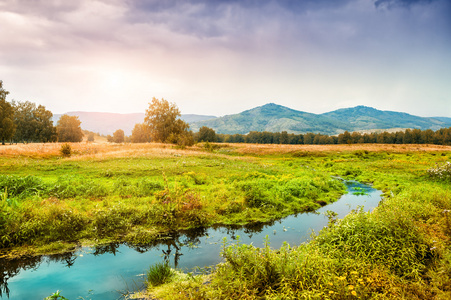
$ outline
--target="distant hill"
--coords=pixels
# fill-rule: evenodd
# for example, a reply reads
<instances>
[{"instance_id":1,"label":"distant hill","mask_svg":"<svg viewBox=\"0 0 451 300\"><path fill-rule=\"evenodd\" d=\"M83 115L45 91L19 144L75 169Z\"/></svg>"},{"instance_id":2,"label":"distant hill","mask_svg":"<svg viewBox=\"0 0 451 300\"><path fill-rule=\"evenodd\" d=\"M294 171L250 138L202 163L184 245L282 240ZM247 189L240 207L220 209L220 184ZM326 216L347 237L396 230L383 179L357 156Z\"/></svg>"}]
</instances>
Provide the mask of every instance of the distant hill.
<instances>
[{"instance_id":1,"label":"distant hill","mask_svg":"<svg viewBox=\"0 0 451 300\"><path fill-rule=\"evenodd\" d=\"M67 115L74 116L78 116L81 123L81 127L83 130L87 130L105 135L112 135L116 130L120 129L124 130L125 135L130 135L136 123L144 123L145 113L135 113L125 114L113 113L91 112L74 111L66 113ZM215 116L210 116L190 114L180 115L183 120L190 123L215 118ZM62 114L55 114L53 118L55 126Z\"/></svg>"},{"instance_id":2,"label":"distant hill","mask_svg":"<svg viewBox=\"0 0 451 300\"><path fill-rule=\"evenodd\" d=\"M288 133L303 134L310 132L331 135L335 135L347 131L351 132L356 131L365 132L398 128L412 128L436 130L445 127L451 127L451 118L445 117L424 118L401 112L383 111L364 106L340 109L322 114L316 114L299 111L273 103L269 103L240 113L221 117L189 114L185 114L180 117L190 124L190 128L196 133L202 125L212 128L218 133L231 134L245 134L251 131L261 131L276 132L287 131ZM145 115L144 113L121 114L117 113L85 112L69 112L66 114L79 116L82 129L106 135L111 134L118 129L123 129L126 135L130 135L136 123L143 123ZM62 114L56 114L53 118L55 124Z\"/></svg>"},{"instance_id":3,"label":"distant hill","mask_svg":"<svg viewBox=\"0 0 451 300\"><path fill-rule=\"evenodd\" d=\"M378 129L403 128L431 129L436 130L450 124L451 122L446 122L446 120L440 120L437 118L428 118L420 117L400 112L378 110L370 107L362 106L356 106L358 107L340 109L330 112L321 115L338 121L347 122L352 127L352 131Z\"/></svg>"},{"instance_id":4,"label":"distant hill","mask_svg":"<svg viewBox=\"0 0 451 300\"><path fill-rule=\"evenodd\" d=\"M322 114L315 114L298 111L282 106L276 104L270 103L238 114L226 116L210 120L202 121L190 124L193 131L197 131L201 126L206 126L214 129L217 133L232 134L238 133L245 134L251 131L264 131L277 132L286 131L290 133L301 134L310 132L331 135L339 134L347 130L348 132L367 130L375 130L397 128L406 128L431 129L436 130L440 128L451 126L451 118L437 117L439 118L425 118L411 115L406 113L389 111L383 111L364 106L359 106L352 108L346 108Z\"/></svg>"},{"instance_id":5,"label":"distant hill","mask_svg":"<svg viewBox=\"0 0 451 300\"><path fill-rule=\"evenodd\" d=\"M448 124L451 124L451 118L445 117L434 117L434 119L441 121Z\"/></svg>"},{"instance_id":6,"label":"distant hill","mask_svg":"<svg viewBox=\"0 0 451 300\"><path fill-rule=\"evenodd\" d=\"M189 124L193 131L197 131L200 127L205 126L212 128L218 133L231 134L245 134L251 131L262 131L277 132L286 131L290 133L295 133L320 132L325 134L332 135L351 129L346 122L329 118L314 114L295 110L277 104L271 103L248 110L238 114L230 115L210 120L201 121Z\"/></svg>"}]
</instances>

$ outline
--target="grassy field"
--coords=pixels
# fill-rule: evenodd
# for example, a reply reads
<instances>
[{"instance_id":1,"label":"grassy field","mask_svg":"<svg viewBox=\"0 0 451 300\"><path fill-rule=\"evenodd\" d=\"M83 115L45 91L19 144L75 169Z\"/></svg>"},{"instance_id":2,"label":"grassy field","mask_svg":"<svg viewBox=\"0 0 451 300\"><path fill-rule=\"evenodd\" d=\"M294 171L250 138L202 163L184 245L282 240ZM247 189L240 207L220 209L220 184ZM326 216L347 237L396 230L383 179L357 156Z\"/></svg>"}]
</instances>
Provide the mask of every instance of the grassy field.
<instances>
[{"instance_id":1,"label":"grassy field","mask_svg":"<svg viewBox=\"0 0 451 300\"><path fill-rule=\"evenodd\" d=\"M87 244L123 241L134 243L145 243L174 230L223 224L242 224L272 220L298 212L311 211L338 198L344 191L344 186L339 181L331 179L329 174L317 171L308 163L300 165L293 157L265 156L241 146L237 148L224 145L216 150L201 145L182 151L163 144L124 145L79 143L72 145L72 156L64 157L60 154L61 144L36 144L7 146L0 148L0 191L2 196L0 243L0 248L8 248L8 255L19 255L25 252L36 253L46 253L63 250L81 243ZM300 153L293 152L294 157Z\"/></svg>"},{"instance_id":2,"label":"grassy field","mask_svg":"<svg viewBox=\"0 0 451 300\"><path fill-rule=\"evenodd\" d=\"M310 244L285 246L280 249L272 249L268 246L262 249L240 244L224 245L222 254L226 259L226 263L216 266L213 274L202 276L172 276L171 282L157 287L149 284L149 293L165 299L451 299L451 186L445 163L451 160L451 147L426 145L338 145L328 146L224 144L218 145L200 144L183 150L160 144L128 144L124 145L80 143L72 145L72 156L62 157L59 144L8 145L0 148L0 246L4 255L13 256L64 251L76 245L121 241L133 243L147 243L169 232L186 228L205 227L217 224L244 224L277 219L297 212L310 211L339 198L346 188L334 176L359 180L384 191L385 199L372 214L357 211L344 219L331 223Z\"/></svg>"}]
</instances>

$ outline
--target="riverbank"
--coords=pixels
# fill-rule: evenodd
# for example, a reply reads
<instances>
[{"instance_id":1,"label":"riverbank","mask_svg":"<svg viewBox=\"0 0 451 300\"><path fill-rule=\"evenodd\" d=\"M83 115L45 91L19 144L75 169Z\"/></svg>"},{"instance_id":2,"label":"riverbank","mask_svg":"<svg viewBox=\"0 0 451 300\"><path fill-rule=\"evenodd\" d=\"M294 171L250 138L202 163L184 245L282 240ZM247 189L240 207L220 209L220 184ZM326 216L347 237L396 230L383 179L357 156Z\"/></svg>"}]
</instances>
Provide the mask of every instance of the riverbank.
<instances>
[{"instance_id":1,"label":"riverbank","mask_svg":"<svg viewBox=\"0 0 451 300\"><path fill-rule=\"evenodd\" d=\"M71 157L62 157L57 144L30 144L1 147L0 164L2 168L0 179L1 206L0 213L0 251L9 257L16 256L61 253L80 246L121 242L136 244L150 243L174 231L218 225L239 225L266 222L299 212L312 211L337 199L344 191L344 184L330 178L328 173L316 171L307 164L301 165L289 158L260 156L252 153L241 154L234 148L223 147L213 152L201 146L184 149L175 149L164 144L117 145L73 144Z\"/></svg>"},{"instance_id":2,"label":"riverbank","mask_svg":"<svg viewBox=\"0 0 451 300\"><path fill-rule=\"evenodd\" d=\"M354 153L355 159L343 153L334 165L353 162L344 173L359 180L370 182L387 191L385 199L373 213L356 211L342 220L331 219L328 227L324 229L308 244L287 245L274 249L269 242L262 248L240 243L224 245L222 252L225 263L216 266L211 275L180 279L157 287L149 285L148 294L161 299L447 299L451 298L451 187L445 163L450 159L450 152L428 153L380 154L362 151ZM430 165L433 160L439 165Z\"/></svg>"}]
</instances>

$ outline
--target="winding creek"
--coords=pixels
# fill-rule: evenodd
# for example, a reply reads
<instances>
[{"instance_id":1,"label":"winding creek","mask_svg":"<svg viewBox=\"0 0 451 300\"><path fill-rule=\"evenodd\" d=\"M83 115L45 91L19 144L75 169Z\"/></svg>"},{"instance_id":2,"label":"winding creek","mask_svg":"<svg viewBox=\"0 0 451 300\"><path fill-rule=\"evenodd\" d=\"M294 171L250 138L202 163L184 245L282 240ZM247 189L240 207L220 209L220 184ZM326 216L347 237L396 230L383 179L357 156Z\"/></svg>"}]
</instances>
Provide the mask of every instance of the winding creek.
<instances>
[{"instance_id":1,"label":"winding creek","mask_svg":"<svg viewBox=\"0 0 451 300\"><path fill-rule=\"evenodd\" d=\"M332 204L322 207L315 213L307 213L295 215L267 224L235 228L211 228L200 231L180 234L157 244L137 247L124 244L114 244L98 247L84 247L70 253L17 260L0 259L0 299L42 299L58 290L68 299L119 299L122 291L130 291L142 289L144 280L144 274L150 265L168 258L172 266L189 273L196 267L210 266L221 262L220 254L223 237L227 238L228 242L233 242L239 236L242 243L252 243L257 246L261 246L267 234L270 239L271 247L278 248L285 242L295 245L309 240L312 230L317 232L327 225L328 220L324 213L328 210L335 211L340 219L358 206L364 206L364 211L369 211L376 207L381 199L381 192L367 185L352 181L347 181L348 193Z\"/></svg>"}]
</instances>

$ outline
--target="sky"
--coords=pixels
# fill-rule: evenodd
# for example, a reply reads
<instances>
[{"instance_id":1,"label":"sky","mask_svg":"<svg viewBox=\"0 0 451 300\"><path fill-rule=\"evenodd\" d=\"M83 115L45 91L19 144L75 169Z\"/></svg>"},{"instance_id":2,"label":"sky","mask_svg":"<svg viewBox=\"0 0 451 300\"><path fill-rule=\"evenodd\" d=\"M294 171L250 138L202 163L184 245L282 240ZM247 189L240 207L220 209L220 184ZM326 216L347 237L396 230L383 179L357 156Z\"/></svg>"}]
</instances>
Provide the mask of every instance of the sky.
<instances>
[{"instance_id":1,"label":"sky","mask_svg":"<svg viewBox=\"0 0 451 300\"><path fill-rule=\"evenodd\" d=\"M183 114L196 114L220 116L238 113L268 103L274 103L305 112L322 113L363 104L382 110L400 111L424 117L439 116L451 117L451 0L445 0L159 0L0 0L0 79L9 94L6 100L29 101L43 105L55 114L78 111L129 113L145 112L153 96L176 104Z\"/></svg>"}]
</instances>

